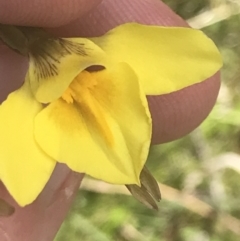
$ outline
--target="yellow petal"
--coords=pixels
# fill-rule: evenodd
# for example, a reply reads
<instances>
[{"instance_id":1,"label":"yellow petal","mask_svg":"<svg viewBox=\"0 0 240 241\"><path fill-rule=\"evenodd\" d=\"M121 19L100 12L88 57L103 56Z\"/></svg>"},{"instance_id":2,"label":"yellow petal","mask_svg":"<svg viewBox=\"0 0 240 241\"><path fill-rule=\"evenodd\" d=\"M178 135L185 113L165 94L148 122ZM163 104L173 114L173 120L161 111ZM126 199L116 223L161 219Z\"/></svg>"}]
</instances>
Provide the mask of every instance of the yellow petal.
<instances>
[{"instance_id":1,"label":"yellow petal","mask_svg":"<svg viewBox=\"0 0 240 241\"><path fill-rule=\"evenodd\" d=\"M44 46L37 46L37 48L31 52L29 66L29 75L31 88L34 95L37 100L42 103L48 103L59 98L72 81L77 74L86 68L93 65L104 65L105 54L101 49L90 40L81 38L71 38L65 39L49 40L49 43L44 42Z\"/></svg>"},{"instance_id":2,"label":"yellow petal","mask_svg":"<svg viewBox=\"0 0 240 241\"><path fill-rule=\"evenodd\" d=\"M33 134L33 122L36 115L42 108L40 104L34 100L30 93L29 89L26 84L20 89L10 94L5 102L0 107L0 134L1 138L0 153L0 178L10 193L20 206L24 206L34 201L38 195L42 190L47 182L55 166L55 162L50 157L46 156L36 143Z\"/></svg>"},{"instance_id":3,"label":"yellow petal","mask_svg":"<svg viewBox=\"0 0 240 241\"><path fill-rule=\"evenodd\" d=\"M145 93L151 95L169 93L190 85L200 82L213 75L221 67L222 63L219 52L213 42L200 31L187 28L148 26L141 25L134 23L130 23L119 26L112 30L102 37L91 39L99 46L110 56L117 62L126 62L132 67L137 74L142 85Z\"/></svg>"},{"instance_id":4,"label":"yellow petal","mask_svg":"<svg viewBox=\"0 0 240 241\"><path fill-rule=\"evenodd\" d=\"M125 64L121 64L114 68L93 73L94 87L90 91L92 95L88 95L88 90L83 91L81 96L79 96L78 103L70 101L68 103L61 99L51 104L36 117L35 128L35 135L37 141L44 151L55 159L65 163L74 171L86 173L94 177L108 182L122 184L139 183L139 174L147 158L151 136L151 120L148 109L146 98L140 88L135 73ZM89 83L93 79L83 79L84 82ZM82 86L84 89L85 83Z\"/></svg>"}]
</instances>

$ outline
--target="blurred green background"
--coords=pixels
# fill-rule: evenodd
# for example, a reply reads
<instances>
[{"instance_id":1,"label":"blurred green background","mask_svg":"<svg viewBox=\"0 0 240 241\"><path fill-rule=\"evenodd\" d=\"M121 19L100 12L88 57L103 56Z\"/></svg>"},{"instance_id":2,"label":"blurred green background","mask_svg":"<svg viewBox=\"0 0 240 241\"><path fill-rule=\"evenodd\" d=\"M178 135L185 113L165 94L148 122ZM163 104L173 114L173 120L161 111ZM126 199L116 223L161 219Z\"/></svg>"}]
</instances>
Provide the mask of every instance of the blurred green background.
<instances>
[{"instance_id":1,"label":"blurred green background","mask_svg":"<svg viewBox=\"0 0 240 241\"><path fill-rule=\"evenodd\" d=\"M171 143L152 147L147 165L161 185L163 199L160 203L158 212L147 209L128 194L123 187L114 186L88 179L84 180L81 191L78 195L69 214L56 237L55 241L182 241L240 241L240 13L240 0L164 0L174 11L188 21L190 25L196 28L200 28L215 41L224 58L224 66L222 70L222 85L217 104L209 116L200 127L186 137Z\"/></svg>"}]
</instances>

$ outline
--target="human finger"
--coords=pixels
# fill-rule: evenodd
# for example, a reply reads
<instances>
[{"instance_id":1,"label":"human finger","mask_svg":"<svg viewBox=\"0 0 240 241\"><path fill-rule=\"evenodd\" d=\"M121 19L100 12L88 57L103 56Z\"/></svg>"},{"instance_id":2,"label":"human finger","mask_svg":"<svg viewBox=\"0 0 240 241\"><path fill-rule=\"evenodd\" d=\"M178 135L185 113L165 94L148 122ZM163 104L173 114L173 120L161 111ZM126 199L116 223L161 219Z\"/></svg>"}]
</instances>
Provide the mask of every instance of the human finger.
<instances>
[{"instance_id":1,"label":"human finger","mask_svg":"<svg viewBox=\"0 0 240 241\"><path fill-rule=\"evenodd\" d=\"M58 164L49 182L36 200L31 204L25 207L19 207L9 194L3 185L0 183L0 196L15 208L14 214L9 217L0 217L0 241L24 241L28 240L41 241L52 241L55 235L63 221L69 209L76 194L83 176L82 174L78 174L69 170L64 164Z\"/></svg>"},{"instance_id":2,"label":"human finger","mask_svg":"<svg viewBox=\"0 0 240 241\"><path fill-rule=\"evenodd\" d=\"M0 23L7 24L19 25L34 26L46 26L50 27L63 25L68 23L77 18L87 13L91 9L95 6L100 3L101 0L45 0L38 1L26 0L0 0Z\"/></svg>"}]
</instances>

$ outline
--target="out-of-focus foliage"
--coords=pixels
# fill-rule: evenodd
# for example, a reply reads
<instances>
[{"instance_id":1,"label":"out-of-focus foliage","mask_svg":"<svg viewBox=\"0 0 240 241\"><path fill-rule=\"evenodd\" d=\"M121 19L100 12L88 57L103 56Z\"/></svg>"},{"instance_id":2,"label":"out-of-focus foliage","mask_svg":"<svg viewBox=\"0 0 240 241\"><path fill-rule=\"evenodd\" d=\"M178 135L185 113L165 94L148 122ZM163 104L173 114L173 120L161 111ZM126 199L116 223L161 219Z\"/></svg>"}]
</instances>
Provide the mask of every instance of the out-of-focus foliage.
<instances>
[{"instance_id":1,"label":"out-of-focus foliage","mask_svg":"<svg viewBox=\"0 0 240 241\"><path fill-rule=\"evenodd\" d=\"M193 1L187 0L162 0L179 15L185 19L191 18L205 9L209 7L210 7L211 1L207 0L191 0Z\"/></svg>"},{"instance_id":2,"label":"out-of-focus foliage","mask_svg":"<svg viewBox=\"0 0 240 241\"><path fill-rule=\"evenodd\" d=\"M82 190L77 197L74 204L55 241L111 241L227 241L238 241L240 236L240 108L240 14L235 15L203 29L207 35L213 39L220 49L224 59L224 67L222 71L222 78L223 82L217 104L207 120L195 131L186 137L171 143L153 147L148 162L148 166L159 182L177 189L178 197L173 193L166 191L162 194L164 198L160 203L158 212L147 209L130 196L108 193L101 194L87 190ZM231 4L233 11L240 6L239 1L231 0L164 0L173 10L186 19L195 17L206 11L212 11L222 4ZM192 195L203 202L196 202L196 199L191 199ZM209 212L203 211L207 208L211 208Z\"/></svg>"}]
</instances>

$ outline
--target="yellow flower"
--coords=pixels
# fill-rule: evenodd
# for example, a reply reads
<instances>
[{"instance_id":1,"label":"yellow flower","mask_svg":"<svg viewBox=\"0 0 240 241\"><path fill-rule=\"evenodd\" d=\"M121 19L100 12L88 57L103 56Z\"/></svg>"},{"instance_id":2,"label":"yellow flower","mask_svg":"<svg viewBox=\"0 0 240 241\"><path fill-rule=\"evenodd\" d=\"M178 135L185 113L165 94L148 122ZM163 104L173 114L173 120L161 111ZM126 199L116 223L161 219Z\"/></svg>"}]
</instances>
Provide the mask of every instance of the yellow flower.
<instances>
[{"instance_id":1,"label":"yellow flower","mask_svg":"<svg viewBox=\"0 0 240 241\"><path fill-rule=\"evenodd\" d=\"M0 134L2 141L0 148L0 177L10 193L21 206L31 203L43 189L48 180L57 162L65 163L74 171L87 173L93 177L112 183L121 184L139 184L139 175L146 161L150 145L152 126L146 95L156 95L172 92L193 84L200 82L214 74L221 67L221 59L218 51L212 41L205 36L199 31L186 28L170 28L155 26L145 26L137 24L124 24L112 30L102 37L88 39L80 38L58 39L37 39L30 44L29 69L24 83L22 87L9 95L7 99L0 107ZM92 66L102 66L102 70L94 71L88 70Z\"/></svg>"}]
</instances>

